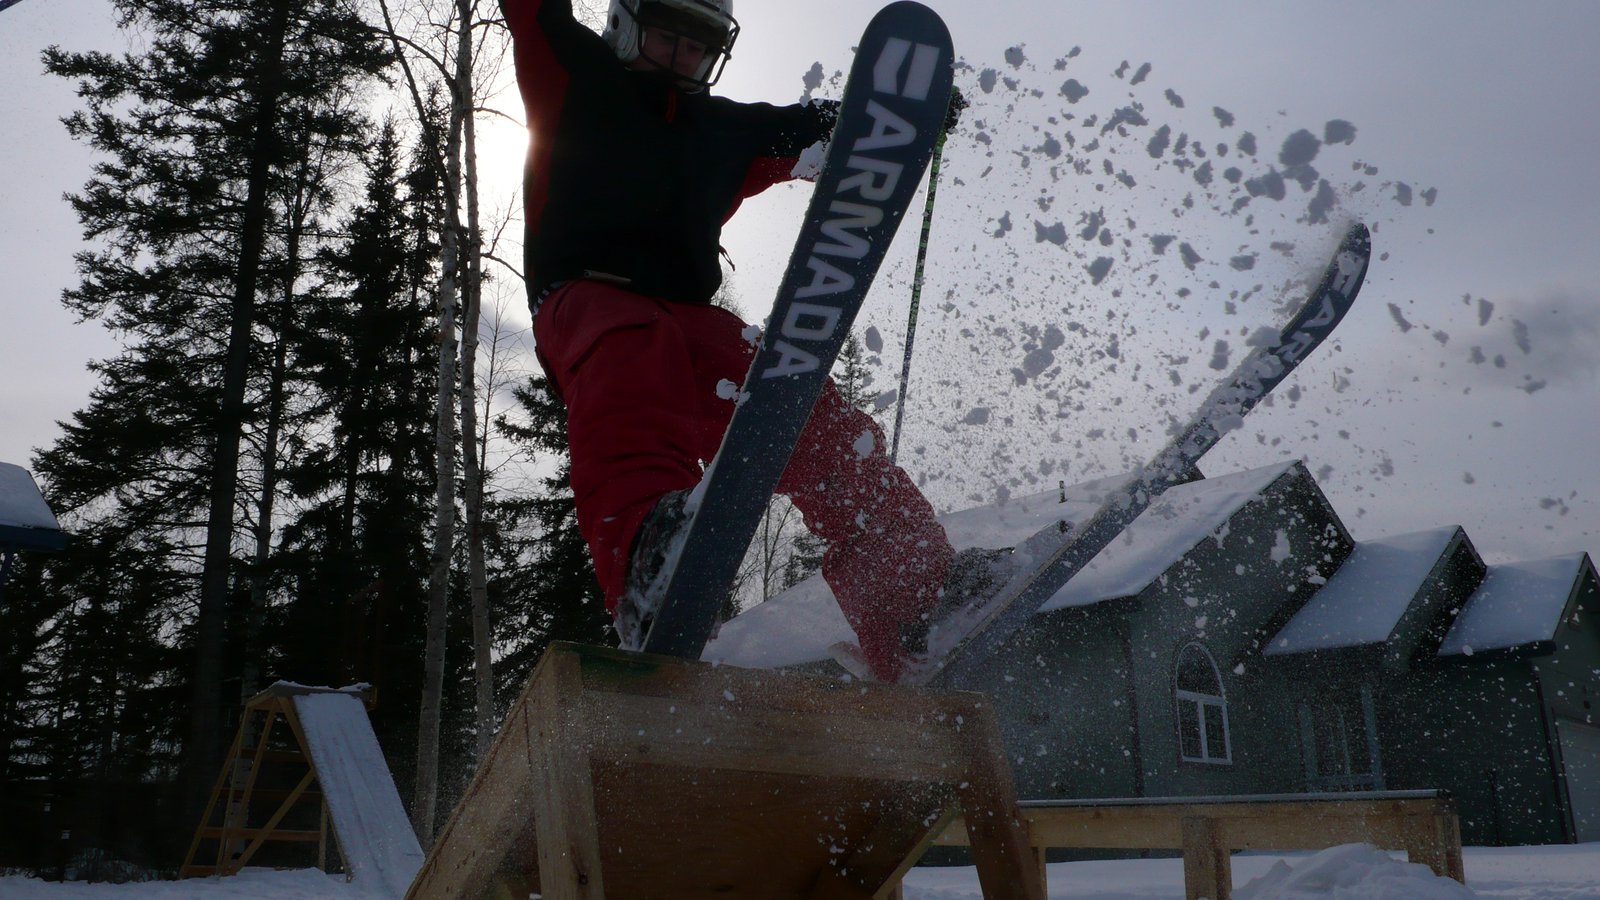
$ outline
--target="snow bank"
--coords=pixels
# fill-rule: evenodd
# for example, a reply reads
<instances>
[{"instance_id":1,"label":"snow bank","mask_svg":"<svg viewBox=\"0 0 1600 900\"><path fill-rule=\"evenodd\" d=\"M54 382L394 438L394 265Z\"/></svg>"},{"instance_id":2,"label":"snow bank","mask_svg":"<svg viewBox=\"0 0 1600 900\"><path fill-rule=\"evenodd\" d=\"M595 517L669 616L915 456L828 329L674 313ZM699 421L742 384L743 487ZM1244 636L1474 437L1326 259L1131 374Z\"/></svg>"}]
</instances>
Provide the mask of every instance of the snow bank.
<instances>
[{"instance_id":1,"label":"snow bank","mask_svg":"<svg viewBox=\"0 0 1600 900\"><path fill-rule=\"evenodd\" d=\"M0 896L10 900L110 900L124 898L131 900L376 900L381 897L390 900L399 896L345 881L343 875L330 875L314 869L285 871L247 869L235 876L122 884L67 882L50 882L18 877L0 877Z\"/></svg>"},{"instance_id":2,"label":"snow bank","mask_svg":"<svg viewBox=\"0 0 1600 900\"><path fill-rule=\"evenodd\" d=\"M1439 876L1420 864L1398 862L1383 851L1366 844L1350 844L1324 850L1292 867L1280 859L1265 875L1234 891L1234 900L1463 900L1479 896L1458 882Z\"/></svg>"},{"instance_id":3,"label":"snow bank","mask_svg":"<svg viewBox=\"0 0 1600 900\"><path fill-rule=\"evenodd\" d=\"M1236 854L1231 861L1235 880L1244 884L1233 895L1246 900L1317 898L1463 898L1479 896L1513 900L1600 900L1600 843L1536 847L1463 848L1467 879L1477 894L1391 859L1374 857L1371 847L1332 859L1328 856L1349 848L1335 848L1322 854ZM236 877L119 885L103 884L52 883L18 877L0 878L0 896L12 900L106 900L125 897L134 900L367 900L385 895L313 870L274 872L250 868ZM1053 863L1048 867L1052 898L1062 900L1172 900L1183 895L1183 863L1178 857ZM983 900L973 867L913 868L906 880L906 900ZM1298 876L1297 894L1264 893L1285 888L1284 869ZM1329 885L1319 889L1310 882L1313 868L1327 877ZM1403 886L1408 893L1377 893ZM1347 890L1358 883L1367 894Z\"/></svg>"}]
</instances>

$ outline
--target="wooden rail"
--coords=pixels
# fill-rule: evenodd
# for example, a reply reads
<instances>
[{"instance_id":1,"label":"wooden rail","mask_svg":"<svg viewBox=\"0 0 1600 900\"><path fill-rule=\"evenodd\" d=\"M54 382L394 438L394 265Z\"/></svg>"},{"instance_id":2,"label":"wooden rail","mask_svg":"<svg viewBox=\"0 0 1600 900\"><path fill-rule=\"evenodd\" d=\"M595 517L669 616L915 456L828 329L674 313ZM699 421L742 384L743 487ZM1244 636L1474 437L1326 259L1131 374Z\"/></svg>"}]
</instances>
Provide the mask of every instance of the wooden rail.
<instances>
[{"instance_id":1,"label":"wooden rail","mask_svg":"<svg viewBox=\"0 0 1600 900\"><path fill-rule=\"evenodd\" d=\"M1458 820L1453 798L1436 791L1369 793L1021 802L1019 806L1042 869L1045 850L1057 848L1147 850L1182 850L1187 900L1228 900L1232 892L1230 853L1241 850L1318 850L1349 843L1369 843L1388 850L1405 850L1411 862L1424 864L1437 874L1465 883ZM956 818L934 842L941 846L967 846L966 827Z\"/></svg>"}]
</instances>

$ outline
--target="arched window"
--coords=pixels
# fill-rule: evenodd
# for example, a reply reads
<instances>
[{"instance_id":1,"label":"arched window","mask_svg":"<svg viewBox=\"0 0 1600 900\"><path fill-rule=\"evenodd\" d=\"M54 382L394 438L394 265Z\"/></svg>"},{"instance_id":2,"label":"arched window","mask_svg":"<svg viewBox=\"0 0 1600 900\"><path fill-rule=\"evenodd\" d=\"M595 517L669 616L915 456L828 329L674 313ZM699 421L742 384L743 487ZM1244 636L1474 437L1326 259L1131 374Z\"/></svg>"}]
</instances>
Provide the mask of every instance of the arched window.
<instances>
[{"instance_id":1,"label":"arched window","mask_svg":"<svg viewBox=\"0 0 1600 900\"><path fill-rule=\"evenodd\" d=\"M1189 643L1178 652L1175 677L1178 734L1182 761L1218 764L1231 764L1231 745L1225 695L1219 672L1210 653L1200 643Z\"/></svg>"}]
</instances>

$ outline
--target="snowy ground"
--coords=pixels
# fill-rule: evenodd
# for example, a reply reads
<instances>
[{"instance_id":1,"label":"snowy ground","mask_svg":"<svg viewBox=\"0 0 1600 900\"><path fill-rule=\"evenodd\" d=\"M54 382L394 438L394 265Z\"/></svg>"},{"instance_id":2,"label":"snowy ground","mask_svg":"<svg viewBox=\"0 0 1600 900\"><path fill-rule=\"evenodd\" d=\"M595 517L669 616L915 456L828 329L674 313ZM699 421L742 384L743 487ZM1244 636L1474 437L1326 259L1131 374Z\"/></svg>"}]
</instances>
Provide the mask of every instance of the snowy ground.
<instances>
[{"instance_id":1,"label":"snowy ground","mask_svg":"<svg viewBox=\"0 0 1600 900\"><path fill-rule=\"evenodd\" d=\"M1470 891L1409 864L1397 862L1358 844L1312 854L1234 856L1235 900L1453 900L1472 897L1523 900L1600 900L1600 843L1567 846L1466 849L1464 858ZM135 900L363 900L387 896L315 871L274 872L249 869L240 876L223 879L119 885L55 884L19 878L0 878L0 896L12 900L101 900L126 897ZM1049 866L1050 898L1057 900L1166 900L1183 897L1180 859L1057 863ZM907 880L906 900L974 900L981 897L974 871L969 868L917 869Z\"/></svg>"}]
</instances>

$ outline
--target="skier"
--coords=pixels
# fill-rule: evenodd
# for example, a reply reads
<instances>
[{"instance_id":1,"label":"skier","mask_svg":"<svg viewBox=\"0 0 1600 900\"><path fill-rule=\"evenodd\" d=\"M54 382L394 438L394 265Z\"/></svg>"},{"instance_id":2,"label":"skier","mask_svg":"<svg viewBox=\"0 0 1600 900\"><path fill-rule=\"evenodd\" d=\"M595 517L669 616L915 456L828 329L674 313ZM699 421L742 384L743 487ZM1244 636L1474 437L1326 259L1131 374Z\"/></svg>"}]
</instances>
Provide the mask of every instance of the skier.
<instances>
[{"instance_id":1,"label":"skier","mask_svg":"<svg viewBox=\"0 0 1600 900\"><path fill-rule=\"evenodd\" d=\"M784 107L716 98L708 93L730 57L738 31L730 0L612 0L604 33L598 36L573 19L570 0L502 0L532 139L525 175L526 271L538 357L551 385L565 403L578 520L623 644L638 647L645 588L661 569L671 539L684 519L684 499L716 452L735 407L728 387L742 383L754 354L753 329L711 301L721 282L719 232L745 199L793 177L802 150L829 139L838 105L824 100ZM910 655L924 650L930 616L954 604L945 581L970 582L992 555L952 566L955 554L931 507L905 472L889 461L883 434L872 418L849 405L830 381L821 396L777 488L799 508L809 529L827 543L822 570L877 677L894 681ZM949 129L963 104L953 102Z\"/></svg>"}]
</instances>

